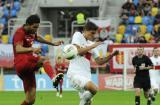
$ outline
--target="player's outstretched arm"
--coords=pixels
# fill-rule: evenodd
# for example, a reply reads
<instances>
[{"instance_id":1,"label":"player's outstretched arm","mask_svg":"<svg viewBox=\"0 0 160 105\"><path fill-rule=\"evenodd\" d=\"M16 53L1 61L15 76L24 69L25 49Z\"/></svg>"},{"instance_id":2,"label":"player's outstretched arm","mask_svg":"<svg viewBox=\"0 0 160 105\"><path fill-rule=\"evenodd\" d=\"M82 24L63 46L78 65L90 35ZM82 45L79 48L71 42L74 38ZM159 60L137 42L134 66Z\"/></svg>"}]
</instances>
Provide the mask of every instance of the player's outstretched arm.
<instances>
[{"instance_id":1,"label":"player's outstretched arm","mask_svg":"<svg viewBox=\"0 0 160 105\"><path fill-rule=\"evenodd\" d=\"M60 40L55 42L50 42L46 40L42 37L39 35L37 35L37 41L43 43L54 46L58 46L64 43L62 42L64 41Z\"/></svg>"},{"instance_id":2,"label":"player's outstretched arm","mask_svg":"<svg viewBox=\"0 0 160 105\"><path fill-rule=\"evenodd\" d=\"M101 42L95 42L95 43L89 46L85 47L81 47L77 45L73 44L77 47L78 53L79 55L83 55L87 53L89 51L101 44L103 43Z\"/></svg>"},{"instance_id":3,"label":"player's outstretched arm","mask_svg":"<svg viewBox=\"0 0 160 105\"><path fill-rule=\"evenodd\" d=\"M108 56L106 57L101 58L99 57L95 59L96 63L101 65L106 63L116 55L120 54L119 53L119 51L115 50L117 51L115 51Z\"/></svg>"},{"instance_id":4,"label":"player's outstretched arm","mask_svg":"<svg viewBox=\"0 0 160 105\"><path fill-rule=\"evenodd\" d=\"M16 47L15 51L16 49L16 53L25 53L32 52L37 53L41 52L41 48L37 48L29 47L23 47L22 43L20 41L18 44L17 42L15 49Z\"/></svg>"}]
</instances>

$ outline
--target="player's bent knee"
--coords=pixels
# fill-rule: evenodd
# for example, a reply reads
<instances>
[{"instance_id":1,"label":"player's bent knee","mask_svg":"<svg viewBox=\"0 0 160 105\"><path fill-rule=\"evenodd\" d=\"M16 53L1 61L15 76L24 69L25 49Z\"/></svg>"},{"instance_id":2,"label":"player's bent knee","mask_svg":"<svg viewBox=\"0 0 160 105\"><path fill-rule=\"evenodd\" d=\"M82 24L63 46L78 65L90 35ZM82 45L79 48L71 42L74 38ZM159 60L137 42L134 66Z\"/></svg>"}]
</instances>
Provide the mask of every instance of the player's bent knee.
<instances>
[{"instance_id":1,"label":"player's bent knee","mask_svg":"<svg viewBox=\"0 0 160 105\"><path fill-rule=\"evenodd\" d=\"M88 90L94 95L97 93L98 89L98 87L92 82L88 82L86 86L87 91Z\"/></svg>"}]
</instances>

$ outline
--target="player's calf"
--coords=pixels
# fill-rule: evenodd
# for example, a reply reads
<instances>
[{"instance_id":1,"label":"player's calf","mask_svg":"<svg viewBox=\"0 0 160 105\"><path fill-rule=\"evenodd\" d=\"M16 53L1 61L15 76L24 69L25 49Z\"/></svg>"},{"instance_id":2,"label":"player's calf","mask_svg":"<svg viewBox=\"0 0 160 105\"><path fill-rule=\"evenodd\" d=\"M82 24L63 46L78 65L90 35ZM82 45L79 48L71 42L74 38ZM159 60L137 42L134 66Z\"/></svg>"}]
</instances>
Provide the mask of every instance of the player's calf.
<instances>
[{"instance_id":1,"label":"player's calf","mask_svg":"<svg viewBox=\"0 0 160 105\"><path fill-rule=\"evenodd\" d=\"M53 84L54 88L57 88L58 84L61 79L63 79L63 75L64 77L63 73L60 73L56 75L53 79Z\"/></svg>"}]
</instances>

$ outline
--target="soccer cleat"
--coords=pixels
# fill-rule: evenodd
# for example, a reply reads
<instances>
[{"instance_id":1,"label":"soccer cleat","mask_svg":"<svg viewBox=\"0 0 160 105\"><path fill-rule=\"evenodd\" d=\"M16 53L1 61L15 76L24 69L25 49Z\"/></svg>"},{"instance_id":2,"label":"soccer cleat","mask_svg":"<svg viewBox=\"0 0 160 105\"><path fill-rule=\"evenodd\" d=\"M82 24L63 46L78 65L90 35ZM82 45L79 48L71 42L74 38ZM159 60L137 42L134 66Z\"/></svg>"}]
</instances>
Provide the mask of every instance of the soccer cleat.
<instances>
[{"instance_id":1,"label":"soccer cleat","mask_svg":"<svg viewBox=\"0 0 160 105\"><path fill-rule=\"evenodd\" d=\"M60 96L58 91L56 94L57 98L58 97Z\"/></svg>"},{"instance_id":2,"label":"soccer cleat","mask_svg":"<svg viewBox=\"0 0 160 105\"><path fill-rule=\"evenodd\" d=\"M53 84L54 88L57 88L58 84L61 79L63 79L63 75L64 77L63 73L60 73L56 75L53 79Z\"/></svg>"},{"instance_id":3,"label":"soccer cleat","mask_svg":"<svg viewBox=\"0 0 160 105\"><path fill-rule=\"evenodd\" d=\"M152 105L152 101L150 100L148 100L147 103L147 105Z\"/></svg>"},{"instance_id":4,"label":"soccer cleat","mask_svg":"<svg viewBox=\"0 0 160 105\"><path fill-rule=\"evenodd\" d=\"M61 93L59 96L61 99L63 97Z\"/></svg>"},{"instance_id":5,"label":"soccer cleat","mask_svg":"<svg viewBox=\"0 0 160 105\"><path fill-rule=\"evenodd\" d=\"M152 96L151 99L153 101L155 101L155 96Z\"/></svg>"}]
</instances>

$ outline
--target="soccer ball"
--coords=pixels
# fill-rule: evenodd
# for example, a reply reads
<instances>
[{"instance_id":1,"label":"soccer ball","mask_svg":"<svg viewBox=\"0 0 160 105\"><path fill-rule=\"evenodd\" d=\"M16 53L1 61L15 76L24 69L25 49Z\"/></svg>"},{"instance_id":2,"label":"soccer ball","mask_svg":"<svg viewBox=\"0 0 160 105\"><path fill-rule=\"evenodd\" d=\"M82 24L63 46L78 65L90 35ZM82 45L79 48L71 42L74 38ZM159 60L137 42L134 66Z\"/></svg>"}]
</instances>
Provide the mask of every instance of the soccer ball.
<instances>
[{"instance_id":1,"label":"soccer ball","mask_svg":"<svg viewBox=\"0 0 160 105\"><path fill-rule=\"evenodd\" d=\"M67 44L69 45L65 45L63 51L63 57L66 59L71 60L77 56L78 52L78 51L75 45L71 44Z\"/></svg>"}]
</instances>

